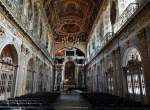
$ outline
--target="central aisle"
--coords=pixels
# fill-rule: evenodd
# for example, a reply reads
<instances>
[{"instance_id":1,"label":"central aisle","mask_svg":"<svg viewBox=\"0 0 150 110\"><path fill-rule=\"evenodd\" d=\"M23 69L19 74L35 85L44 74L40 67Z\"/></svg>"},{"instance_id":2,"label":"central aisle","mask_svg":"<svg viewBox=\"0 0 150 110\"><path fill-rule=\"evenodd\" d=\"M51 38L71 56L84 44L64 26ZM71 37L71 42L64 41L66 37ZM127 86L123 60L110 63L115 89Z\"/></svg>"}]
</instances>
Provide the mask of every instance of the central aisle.
<instances>
[{"instance_id":1,"label":"central aisle","mask_svg":"<svg viewBox=\"0 0 150 110\"><path fill-rule=\"evenodd\" d=\"M88 110L89 105L87 101L83 99L81 95L79 94L61 94L53 105L53 108L57 110Z\"/></svg>"}]
</instances>

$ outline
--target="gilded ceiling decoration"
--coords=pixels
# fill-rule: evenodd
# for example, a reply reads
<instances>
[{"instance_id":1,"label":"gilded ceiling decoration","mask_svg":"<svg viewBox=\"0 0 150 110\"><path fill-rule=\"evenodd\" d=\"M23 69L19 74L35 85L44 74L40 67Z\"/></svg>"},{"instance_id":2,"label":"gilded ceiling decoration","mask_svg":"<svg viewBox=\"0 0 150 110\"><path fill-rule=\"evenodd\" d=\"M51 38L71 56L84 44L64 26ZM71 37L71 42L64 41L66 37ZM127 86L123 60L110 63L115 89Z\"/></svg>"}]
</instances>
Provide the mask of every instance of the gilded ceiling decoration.
<instances>
[{"instance_id":1,"label":"gilded ceiling decoration","mask_svg":"<svg viewBox=\"0 0 150 110\"><path fill-rule=\"evenodd\" d=\"M74 39L74 37L78 37L79 41L84 42L86 42L88 35L91 30L92 26L100 8L103 0L51 0L47 0L44 4L45 9L48 20L49 23L52 29L53 33L55 37L55 41L58 42L64 41L66 37L71 43Z\"/></svg>"}]
</instances>

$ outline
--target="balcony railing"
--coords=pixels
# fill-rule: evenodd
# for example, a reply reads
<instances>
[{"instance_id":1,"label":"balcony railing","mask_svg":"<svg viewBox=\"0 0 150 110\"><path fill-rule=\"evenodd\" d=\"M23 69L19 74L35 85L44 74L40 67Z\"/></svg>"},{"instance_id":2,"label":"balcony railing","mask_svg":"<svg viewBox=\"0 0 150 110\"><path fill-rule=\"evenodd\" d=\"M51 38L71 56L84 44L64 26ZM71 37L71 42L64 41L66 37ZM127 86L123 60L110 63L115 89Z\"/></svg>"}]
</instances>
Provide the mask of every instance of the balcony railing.
<instances>
[{"instance_id":1,"label":"balcony railing","mask_svg":"<svg viewBox=\"0 0 150 110\"><path fill-rule=\"evenodd\" d=\"M139 7L139 3L130 3L128 6L121 15L118 20L114 26L114 33L115 33L128 21L132 15L136 12Z\"/></svg>"}]
</instances>

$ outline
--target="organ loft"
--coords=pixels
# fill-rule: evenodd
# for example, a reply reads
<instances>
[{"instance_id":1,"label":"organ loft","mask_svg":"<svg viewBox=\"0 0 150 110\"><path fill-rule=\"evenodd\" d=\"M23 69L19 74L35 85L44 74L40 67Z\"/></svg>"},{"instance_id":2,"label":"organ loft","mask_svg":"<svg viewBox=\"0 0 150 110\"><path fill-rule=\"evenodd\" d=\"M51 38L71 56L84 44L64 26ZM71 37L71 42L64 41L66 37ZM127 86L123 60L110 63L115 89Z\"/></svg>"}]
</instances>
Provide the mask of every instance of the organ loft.
<instances>
[{"instance_id":1,"label":"organ loft","mask_svg":"<svg viewBox=\"0 0 150 110\"><path fill-rule=\"evenodd\" d=\"M0 0L0 110L112 110L137 110L150 110L150 27L150 0Z\"/></svg>"}]
</instances>

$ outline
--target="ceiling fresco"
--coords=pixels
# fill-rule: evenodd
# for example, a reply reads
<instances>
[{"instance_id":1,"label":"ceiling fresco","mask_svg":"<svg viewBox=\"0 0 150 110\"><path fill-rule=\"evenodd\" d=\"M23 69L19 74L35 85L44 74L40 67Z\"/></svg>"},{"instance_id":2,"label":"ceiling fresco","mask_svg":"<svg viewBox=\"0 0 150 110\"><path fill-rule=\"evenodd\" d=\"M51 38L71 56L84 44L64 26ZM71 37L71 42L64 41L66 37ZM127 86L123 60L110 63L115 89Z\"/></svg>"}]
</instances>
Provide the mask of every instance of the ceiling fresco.
<instances>
[{"instance_id":1,"label":"ceiling fresco","mask_svg":"<svg viewBox=\"0 0 150 110\"><path fill-rule=\"evenodd\" d=\"M61 42L62 41L67 37L69 38L70 42L73 40L73 37L78 37L78 39L82 42L86 42L87 39L90 31L91 31L92 26L100 8L102 3L105 0L46 0L45 4L44 5L48 21L52 29L53 33L55 37L55 41L57 42Z\"/></svg>"}]
</instances>

